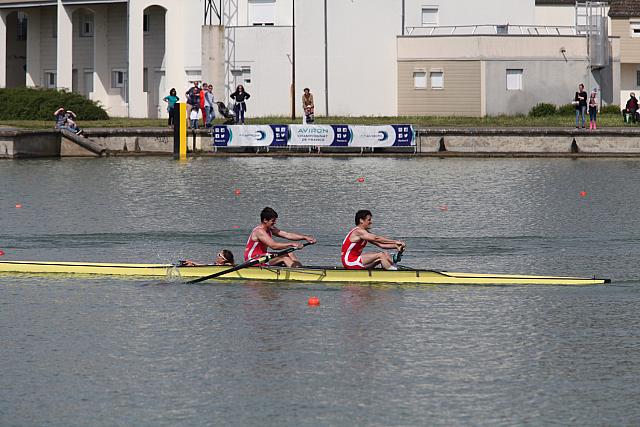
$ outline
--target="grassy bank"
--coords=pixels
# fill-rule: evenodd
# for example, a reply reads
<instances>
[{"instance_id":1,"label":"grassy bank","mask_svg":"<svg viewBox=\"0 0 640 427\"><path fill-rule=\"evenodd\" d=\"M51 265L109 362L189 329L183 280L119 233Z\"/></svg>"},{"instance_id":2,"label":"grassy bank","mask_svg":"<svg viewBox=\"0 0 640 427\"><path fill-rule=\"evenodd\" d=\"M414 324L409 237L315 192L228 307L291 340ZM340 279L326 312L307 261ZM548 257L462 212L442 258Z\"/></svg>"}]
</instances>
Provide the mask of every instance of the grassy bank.
<instances>
[{"instance_id":1,"label":"grassy bank","mask_svg":"<svg viewBox=\"0 0 640 427\"><path fill-rule=\"evenodd\" d=\"M499 116L482 118L466 117L425 117L421 116L389 117L316 117L316 124L341 124L364 125L397 124L412 124L418 127L489 127L493 128L514 127L554 127L569 128L574 127L574 116L554 115L543 117L515 116ZM84 128L127 128L166 127L166 119L137 119L113 117L107 120L85 121L79 116L79 125ZM54 121L20 120L6 120L0 122L0 126L35 129L50 129L54 127ZM599 127L635 127L640 125L624 124L620 114L601 114L598 118ZM301 123L301 118L293 122L290 117L271 117L253 118L249 117L246 124L296 124ZM216 125L223 122L219 119L215 119Z\"/></svg>"}]
</instances>

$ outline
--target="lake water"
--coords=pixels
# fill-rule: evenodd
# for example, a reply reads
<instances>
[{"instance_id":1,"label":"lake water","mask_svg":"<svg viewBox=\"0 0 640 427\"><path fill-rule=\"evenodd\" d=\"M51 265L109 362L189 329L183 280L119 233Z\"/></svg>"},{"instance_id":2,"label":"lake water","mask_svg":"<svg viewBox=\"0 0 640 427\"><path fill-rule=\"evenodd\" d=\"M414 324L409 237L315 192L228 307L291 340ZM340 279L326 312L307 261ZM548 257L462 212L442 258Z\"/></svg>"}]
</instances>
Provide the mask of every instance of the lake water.
<instances>
[{"instance_id":1,"label":"lake water","mask_svg":"<svg viewBox=\"0 0 640 427\"><path fill-rule=\"evenodd\" d=\"M602 287L518 286L505 287L322 285L311 283L214 282L204 286L124 278L0 275L0 426L340 425L577 425L640 425L640 337L640 161L601 159L244 158L200 158L181 163L165 158L128 158L0 161L0 259L144 262L172 262L189 257L206 263L223 247L231 249L239 259L249 231L258 223L260 209L269 205L278 211L280 228L313 234L320 242L297 253L309 265L338 265L340 243L352 224L356 209L367 208L374 212L374 232L404 239L408 246L404 265L458 271L607 277L614 283ZM319 296L320 307L306 306L309 296Z\"/></svg>"}]
</instances>

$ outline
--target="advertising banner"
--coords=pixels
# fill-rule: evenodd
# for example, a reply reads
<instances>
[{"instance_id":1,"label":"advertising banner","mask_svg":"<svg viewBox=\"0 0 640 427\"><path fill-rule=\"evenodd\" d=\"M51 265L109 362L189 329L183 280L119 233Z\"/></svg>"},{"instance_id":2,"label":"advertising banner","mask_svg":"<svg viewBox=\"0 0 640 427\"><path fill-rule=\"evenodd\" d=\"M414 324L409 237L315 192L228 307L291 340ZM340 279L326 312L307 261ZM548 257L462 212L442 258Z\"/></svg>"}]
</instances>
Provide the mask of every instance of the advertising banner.
<instances>
[{"instance_id":1,"label":"advertising banner","mask_svg":"<svg viewBox=\"0 0 640 427\"><path fill-rule=\"evenodd\" d=\"M346 147L365 147L369 148L386 147L408 147L415 146L414 131L412 125L355 126L343 125L237 125L228 126L221 125L214 126L212 134L214 147L260 147L275 146Z\"/></svg>"},{"instance_id":2,"label":"advertising banner","mask_svg":"<svg viewBox=\"0 0 640 427\"><path fill-rule=\"evenodd\" d=\"M380 147L388 147L411 146L415 145L413 127L408 125L387 125L385 126L351 126L352 140L349 145L355 147L369 147L373 148Z\"/></svg>"},{"instance_id":3,"label":"advertising banner","mask_svg":"<svg viewBox=\"0 0 640 427\"><path fill-rule=\"evenodd\" d=\"M290 134L289 141L289 146L313 146L317 147L326 146L348 146L351 136L349 126L345 125L289 125Z\"/></svg>"},{"instance_id":4,"label":"advertising banner","mask_svg":"<svg viewBox=\"0 0 640 427\"><path fill-rule=\"evenodd\" d=\"M230 147L253 147L276 146L287 146L288 125L232 125L230 126L214 126L212 134L214 146L219 147L229 146Z\"/></svg>"}]
</instances>

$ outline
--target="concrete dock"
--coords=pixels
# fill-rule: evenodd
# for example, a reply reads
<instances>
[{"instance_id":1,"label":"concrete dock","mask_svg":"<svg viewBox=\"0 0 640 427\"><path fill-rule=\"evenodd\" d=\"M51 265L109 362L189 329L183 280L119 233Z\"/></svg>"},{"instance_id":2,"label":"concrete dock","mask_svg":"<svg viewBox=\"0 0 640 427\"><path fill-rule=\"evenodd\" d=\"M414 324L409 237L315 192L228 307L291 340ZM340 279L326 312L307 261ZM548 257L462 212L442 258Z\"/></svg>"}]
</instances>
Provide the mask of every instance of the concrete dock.
<instances>
[{"instance_id":1,"label":"concrete dock","mask_svg":"<svg viewBox=\"0 0 640 427\"><path fill-rule=\"evenodd\" d=\"M573 128L416 128L416 147L398 147L367 149L344 147L318 147L314 148L274 147L244 148L214 147L210 131L204 129L188 132L188 149L191 155L214 156L245 155L289 156L342 155L389 155L455 157L640 157L640 128L604 128L593 131ZM0 158L85 157L145 155L171 155L173 150L173 130L166 128L120 128L86 129L82 137L57 130L28 130L3 127L0 131Z\"/></svg>"}]
</instances>

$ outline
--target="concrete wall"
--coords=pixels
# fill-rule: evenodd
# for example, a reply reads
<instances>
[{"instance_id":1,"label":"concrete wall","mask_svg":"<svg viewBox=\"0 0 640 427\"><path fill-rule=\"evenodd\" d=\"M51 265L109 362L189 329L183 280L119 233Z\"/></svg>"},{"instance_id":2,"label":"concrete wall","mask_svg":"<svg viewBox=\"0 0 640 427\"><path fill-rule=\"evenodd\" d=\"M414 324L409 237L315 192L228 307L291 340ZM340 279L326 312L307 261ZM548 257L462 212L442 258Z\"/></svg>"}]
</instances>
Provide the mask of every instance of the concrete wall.
<instances>
[{"instance_id":1,"label":"concrete wall","mask_svg":"<svg viewBox=\"0 0 640 427\"><path fill-rule=\"evenodd\" d=\"M418 129L418 151L422 153L445 156L545 156L551 155L570 156L635 156L640 155L640 139L629 135L640 136L640 132L636 128L632 131L625 129L608 129L600 130L596 133L577 130L563 129L514 129ZM572 121L569 116L568 122Z\"/></svg>"},{"instance_id":2,"label":"concrete wall","mask_svg":"<svg viewBox=\"0 0 640 427\"><path fill-rule=\"evenodd\" d=\"M73 77L73 85L72 89L86 97L90 96L87 88L87 79L93 80L94 56L94 37L82 36L81 31L82 20L84 15L92 16L94 12L90 9L84 8L79 8L74 11L72 16L73 30L73 64L72 64L74 76Z\"/></svg>"},{"instance_id":3,"label":"concrete wall","mask_svg":"<svg viewBox=\"0 0 640 427\"><path fill-rule=\"evenodd\" d=\"M574 26L576 20L575 18L576 14L574 5L564 5L550 6L544 5L546 6L535 6L534 19L535 25L552 26Z\"/></svg>"},{"instance_id":4,"label":"concrete wall","mask_svg":"<svg viewBox=\"0 0 640 427\"><path fill-rule=\"evenodd\" d=\"M423 6L436 6L438 10L438 25L442 26L459 25L496 24L534 25L535 0L485 0L481 1L473 0L406 0L406 10L405 15L406 26L410 27L414 26L420 27L422 18L421 11Z\"/></svg>"},{"instance_id":5,"label":"concrete wall","mask_svg":"<svg viewBox=\"0 0 640 427\"><path fill-rule=\"evenodd\" d=\"M287 55L291 53L291 27L244 27L235 29L235 68L249 67L251 71L251 83L245 83L243 76L233 77L230 72L227 77L229 84L222 102L233 103L228 95L235 90L236 85L242 84L251 97L247 102L247 117L270 115L286 115L290 113L291 64Z\"/></svg>"},{"instance_id":6,"label":"concrete wall","mask_svg":"<svg viewBox=\"0 0 640 427\"><path fill-rule=\"evenodd\" d=\"M527 114L534 105L543 102L561 105L571 103L579 82L584 82L588 88L593 87L589 82L593 82L587 59L580 60L564 61L559 60L553 61L486 61L486 81L487 102L486 111L488 115L515 114ZM523 91L507 90L506 83L506 69L523 69Z\"/></svg>"},{"instance_id":7,"label":"concrete wall","mask_svg":"<svg viewBox=\"0 0 640 427\"><path fill-rule=\"evenodd\" d=\"M6 56L6 87L21 87L25 85L26 68L26 40L17 40L17 34L18 24L17 17L17 13L13 12L7 16L7 43Z\"/></svg>"},{"instance_id":8,"label":"concrete wall","mask_svg":"<svg viewBox=\"0 0 640 427\"><path fill-rule=\"evenodd\" d=\"M57 62L56 58L57 52L57 45L56 40L53 36L56 27L57 11L56 7L48 7L41 9L40 36L41 43L40 48L40 59L42 72L40 76L41 78L40 84L46 87L45 76L45 72L56 72L56 68Z\"/></svg>"}]
</instances>

